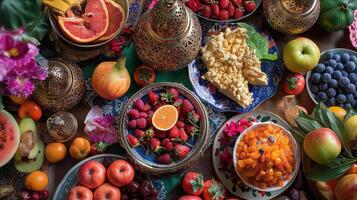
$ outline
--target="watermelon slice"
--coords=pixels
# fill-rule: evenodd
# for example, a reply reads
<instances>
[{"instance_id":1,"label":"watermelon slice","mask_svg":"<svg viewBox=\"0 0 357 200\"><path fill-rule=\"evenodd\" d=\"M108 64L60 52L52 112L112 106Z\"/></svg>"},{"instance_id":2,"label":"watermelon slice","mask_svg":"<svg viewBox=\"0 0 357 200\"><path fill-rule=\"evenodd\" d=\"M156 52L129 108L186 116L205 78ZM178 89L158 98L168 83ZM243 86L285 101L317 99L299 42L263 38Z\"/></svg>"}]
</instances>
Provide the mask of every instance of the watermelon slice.
<instances>
[{"instance_id":1,"label":"watermelon slice","mask_svg":"<svg viewBox=\"0 0 357 200\"><path fill-rule=\"evenodd\" d=\"M20 140L20 132L19 127L15 119L11 114L4 110L1 110L0 113L0 167L4 166L7 163L12 159L15 154L19 144ZM1 105L1 100L0 103Z\"/></svg>"}]
</instances>

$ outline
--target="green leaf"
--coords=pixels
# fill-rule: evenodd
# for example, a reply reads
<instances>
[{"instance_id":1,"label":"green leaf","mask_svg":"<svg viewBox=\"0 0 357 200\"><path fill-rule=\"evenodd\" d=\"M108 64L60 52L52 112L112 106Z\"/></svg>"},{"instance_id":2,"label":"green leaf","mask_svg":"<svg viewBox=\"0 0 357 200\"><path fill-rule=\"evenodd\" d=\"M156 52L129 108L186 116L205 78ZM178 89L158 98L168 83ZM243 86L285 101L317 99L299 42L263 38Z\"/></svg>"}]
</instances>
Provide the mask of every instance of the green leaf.
<instances>
[{"instance_id":1,"label":"green leaf","mask_svg":"<svg viewBox=\"0 0 357 200\"><path fill-rule=\"evenodd\" d=\"M339 177L344 174L347 170L351 168L351 167L357 160L356 158L352 159L345 158L341 157L337 157L337 158L327 164L323 165L319 164L314 165L310 172L307 175L308 178L315 181L327 181L335 179Z\"/></svg>"},{"instance_id":2,"label":"green leaf","mask_svg":"<svg viewBox=\"0 0 357 200\"><path fill-rule=\"evenodd\" d=\"M290 131L295 139L299 142L302 143L306 134L306 132L302 131L299 129L291 126L290 129Z\"/></svg>"},{"instance_id":3,"label":"green leaf","mask_svg":"<svg viewBox=\"0 0 357 200\"><path fill-rule=\"evenodd\" d=\"M3 97L1 94L0 96L0 111L4 109L3 101Z\"/></svg>"},{"instance_id":4,"label":"green leaf","mask_svg":"<svg viewBox=\"0 0 357 200\"><path fill-rule=\"evenodd\" d=\"M278 57L277 53L271 54L269 52L269 42L267 37L262 35L256 31L254 27L248 24L244 23L238 23L239 26L246 29L247 30L248 40L247 38L247 43L250 48L256 49L256 55L259 59L266 60L274 61L278 59Z\"/></svg>"},{"instance_id":5,"label":"green leaf","mask_svg":"<svg viewBox=\"0 0 357 200\"><path fill-rule=\"evenodd\" d=\"M345 121L351 117L351 116L356 115L357 115L357 113L355 109L351 108L350 107L347 111L346 116L345 114L344 121Z\"/></svg>"},{"instance_id":6,"label":"green leaf","mask_svg":"<svg viewBox=\"0 0 357 200\"><path fill-rule=\"evenodd\" d=\"M272 118L269 116L264 116L263 118L262 116L261 122L266 122L270 120Z\"/></svg>"},{"instance_id":7,"label":"green leaf","mask_svg":"<svg viewBox=\"0 0 357 200\"><path fill-rule=\"evenodd\" d=\"M300 112L298 117L296 118L296 122L299 128L300 128L306 132L308 133L315 130L315 129L322 128L323 126L321 123L308 116L305 112Z\"/></svg>"}]
</instances>

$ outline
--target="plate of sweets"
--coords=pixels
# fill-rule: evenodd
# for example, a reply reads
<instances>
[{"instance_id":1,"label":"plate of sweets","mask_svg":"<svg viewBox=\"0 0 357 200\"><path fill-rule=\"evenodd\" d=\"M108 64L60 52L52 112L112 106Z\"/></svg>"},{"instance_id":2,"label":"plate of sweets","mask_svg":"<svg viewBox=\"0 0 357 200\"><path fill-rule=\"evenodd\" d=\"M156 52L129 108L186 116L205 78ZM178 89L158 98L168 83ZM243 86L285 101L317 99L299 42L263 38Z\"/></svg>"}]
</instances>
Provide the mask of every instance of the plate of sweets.
<instances>
[{"instance_id":1,"label":"plate of sweets","mask_svg":"<svg viewBox=\"0 0 357 200\"><path fill-rule=\"evenodd\" d=\"M297 174L301 160L299 146L292 136L287 130L289 130L289 125L277 115L273 113L264 111L254 111L247 114L242 114L234 116L225 123L218 132L213 144L213 163L214 169L218 177L228 190L234 195L244 199L258 200L271 199L279 195L289 188L293 182ZM284 142L286 149L290 154L282 154L281 149L277 146L283 146ZM266 167L270 170L258 170ZM259 133L254 135L251 133ZM289 162L289 166L285 165Z\"/></svg>"},{"instance_id":2,"label":"plate of sweets","mask_svg":"<svg viewBox=\"0 0 357 200\"><path fill-rule=\"evenodd\" d=\"M251 111L266 100L273 96L277 90L279 81L281 80L283 73L283 67L278 54L278 49L272 38L253 26L245 23L235 23L222 25L218 23L212 26L208 25L203 25L202 29L205 36L202 41L201 53L196 60L189 64L189 77L195 91L203 101L213 106L217 111L224 112L238 112L243 113Z\"/></svg>"}]
</instances>

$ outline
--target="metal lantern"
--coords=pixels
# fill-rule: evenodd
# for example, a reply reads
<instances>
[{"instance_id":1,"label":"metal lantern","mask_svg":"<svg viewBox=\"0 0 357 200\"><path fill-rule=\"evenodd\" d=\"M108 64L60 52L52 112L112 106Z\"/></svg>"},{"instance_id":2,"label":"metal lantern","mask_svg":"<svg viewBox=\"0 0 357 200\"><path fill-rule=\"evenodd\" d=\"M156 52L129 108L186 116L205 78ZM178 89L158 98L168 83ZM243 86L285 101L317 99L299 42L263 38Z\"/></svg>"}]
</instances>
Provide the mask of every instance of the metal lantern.
<instances>
[{"instance_id":1,"label":"metal lantern","mask_svg":"<svg viewBox=\"0 0 357 200\"><path fill-rule=\"evenodd\" d=\"M200 49L202 33L201 27L197 16L180 1L174 0L160 0L156 7L144 13L138 23L134 36L134 40L138 57L145 63L160 71L171 71L180 69L186 67L197 55Z\"/></svg>"}]
</instances>

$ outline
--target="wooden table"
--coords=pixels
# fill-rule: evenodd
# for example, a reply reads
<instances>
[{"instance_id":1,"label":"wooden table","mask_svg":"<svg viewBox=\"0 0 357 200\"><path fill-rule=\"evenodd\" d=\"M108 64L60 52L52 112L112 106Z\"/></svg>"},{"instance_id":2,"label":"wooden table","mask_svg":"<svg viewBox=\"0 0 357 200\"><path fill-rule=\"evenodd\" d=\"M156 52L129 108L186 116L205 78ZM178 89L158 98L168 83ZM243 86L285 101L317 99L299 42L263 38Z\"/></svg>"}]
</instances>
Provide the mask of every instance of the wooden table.
<instances>
[{"instance_id":1,"label":"wooden table","mask_svg":"<svg viewBox=\"0 0 357 200\"><path fill-rule=\"evenodd\" d=\"M316 42L319 47L321 52L333 48L343 48L354 49L349 39L349 34L347 29L332 33L329 33L323 30L317 25L315 25L307 32L298 36L306 37ZM279 48L280 52L286 43L297 36L287 35L281 34L271 29L267 23L263 18L261 9L257 12L252 16L251 16L247 22L254 24L259 27L268 32L272 35ZM260 105L256 110L264 110L273 112L283 117L284 118L282 107L282 97L286 95L282 89L280 83L278 91L275 96ZM195 163L190 169L200 171L207 177L215 176L215 174L212 163L212 148L208 148L206 155ZM56 166L55 175L55 189L58 184L66 173L77 161L68 157L60 164ZM83 130L83 122L87 113L90 109L82 104L80 104L70 111L76 116L79 125L78 130L78 134L82 134ZM306 90L297 97L299 104L305 107L310 113L315 105L310 98ZM170 199L175 199L183 193L179 188L171 195Z\"/></svg>"}]
</instances>

